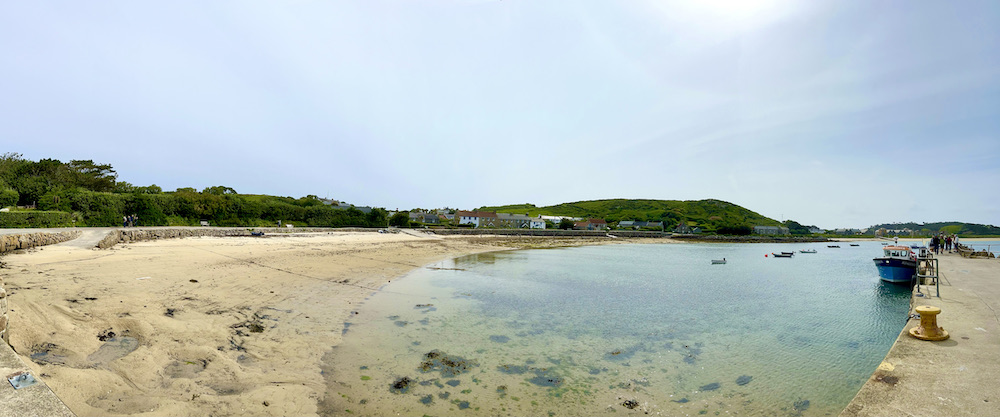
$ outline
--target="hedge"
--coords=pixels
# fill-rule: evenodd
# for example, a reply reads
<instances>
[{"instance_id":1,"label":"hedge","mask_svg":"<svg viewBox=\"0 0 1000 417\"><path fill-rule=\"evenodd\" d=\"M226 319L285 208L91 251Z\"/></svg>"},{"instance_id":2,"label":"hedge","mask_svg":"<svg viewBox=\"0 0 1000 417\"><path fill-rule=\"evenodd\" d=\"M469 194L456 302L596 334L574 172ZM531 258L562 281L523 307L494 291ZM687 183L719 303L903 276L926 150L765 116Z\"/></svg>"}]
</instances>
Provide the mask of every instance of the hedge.
<instances>
[{"instance_id":1,"label":"hedge","mask_svg":"<svg viewBox=\"0 0 1000 417\"><path fill-rule=\"evenodd\" d=\"M70 213L58 211L15 211L13 212L0 212L0 228L35 228L58 227L68 227L73 225L72 220L72 216Z\"/></svg>"}]
</instances>

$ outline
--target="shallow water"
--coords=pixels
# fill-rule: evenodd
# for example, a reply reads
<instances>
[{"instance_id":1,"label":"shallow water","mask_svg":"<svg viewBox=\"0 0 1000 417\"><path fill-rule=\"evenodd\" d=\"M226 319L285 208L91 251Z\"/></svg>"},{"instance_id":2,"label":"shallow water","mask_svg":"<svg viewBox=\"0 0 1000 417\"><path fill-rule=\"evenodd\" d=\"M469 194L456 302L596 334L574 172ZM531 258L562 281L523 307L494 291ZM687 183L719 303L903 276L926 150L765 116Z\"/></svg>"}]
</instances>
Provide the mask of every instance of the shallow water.
<instances>
[{"instance_id":1,"label":"shallow water","mask_svg":"<svg viewBox=\"0 0 1000 417\"><path fill-rule=\"evenodd\" d=\"M843 409L888 351L907 318L909 290L879 281L872 258L882 253L879 242L866 242L857 247L826 248L826 244L751 244L620 245L481 254L457 259L414 272L370 297L352 318L342 344L331 352L325 371L330 390L324 414L383 415L461 414L466 415L588 415L660 413L671 415L835 415ZM766 253L815 248L818 252L777 260ZM710 260L726 257L727 265L711 265Z\"/></svg>"}]
</instances>

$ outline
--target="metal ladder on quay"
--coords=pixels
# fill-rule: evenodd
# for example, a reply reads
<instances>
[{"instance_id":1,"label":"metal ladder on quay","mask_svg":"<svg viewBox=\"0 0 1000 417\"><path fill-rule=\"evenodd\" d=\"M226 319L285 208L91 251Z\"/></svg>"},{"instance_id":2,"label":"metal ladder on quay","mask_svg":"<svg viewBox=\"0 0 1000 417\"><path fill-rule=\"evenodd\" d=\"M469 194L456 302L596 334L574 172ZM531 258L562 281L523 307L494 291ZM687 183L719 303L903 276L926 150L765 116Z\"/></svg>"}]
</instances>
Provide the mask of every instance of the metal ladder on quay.
<instances>
[{"instance_id":1,"label":"metal ladder on quay","mask_svg":"<svg viewBox=\"0 0 1000 417\"><path fill-rule=\"evenodd\" d=\"M924 284L925 278L931 278L931 285L934 285L936 290L936 297L940 298L940 289L939 270L938 259L934 257L932 253L928 253L917 257L917 268L914 277L916 281L917 293L920 296L924 296L919 287Z\"/></svg>"}]
</instances>

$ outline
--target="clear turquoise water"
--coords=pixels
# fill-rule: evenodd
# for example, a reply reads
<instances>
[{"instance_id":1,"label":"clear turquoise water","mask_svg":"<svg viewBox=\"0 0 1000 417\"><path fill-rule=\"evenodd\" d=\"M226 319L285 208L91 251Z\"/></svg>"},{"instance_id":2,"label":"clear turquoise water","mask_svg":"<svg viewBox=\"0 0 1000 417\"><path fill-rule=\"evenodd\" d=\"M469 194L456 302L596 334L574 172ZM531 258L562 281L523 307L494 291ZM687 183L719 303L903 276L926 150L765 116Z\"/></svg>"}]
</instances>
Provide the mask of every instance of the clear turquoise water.
<instances>
[{"instance_id":1,"label":"clear turquoise water","mask_svg":"<svg viewBox=\"0 0 1000 417\"><path fill-rule=\"evenodd\" d=\"M837 415L876 368L905 324L909 303L909 289L879 281L872 258L882 254L879 242L863 242L857 247L826 248L827 244L705 244L619 245L495 253L469 256L419 270L373 294L352 320L327 369L331 400L325 413L375 415L589 415L661 413L667 415ZM777 260L764 254L795 250L794 258ZM457 367L439 366L441 357L453 359ZM726 257L727 265L711 265L710 260ZM431 350L441 355L422 366ZM797 253L804 248L817 248L817 254Z\"/></svg>"}]
</instances>

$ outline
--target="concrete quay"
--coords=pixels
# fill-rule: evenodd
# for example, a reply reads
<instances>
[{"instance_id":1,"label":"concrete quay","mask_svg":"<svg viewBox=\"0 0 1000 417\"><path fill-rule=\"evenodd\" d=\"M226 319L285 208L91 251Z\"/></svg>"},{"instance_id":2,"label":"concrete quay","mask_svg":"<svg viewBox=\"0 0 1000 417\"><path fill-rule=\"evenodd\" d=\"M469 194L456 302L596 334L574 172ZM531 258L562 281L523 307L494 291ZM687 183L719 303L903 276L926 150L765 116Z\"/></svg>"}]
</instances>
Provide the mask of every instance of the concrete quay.
<instances>
[{"instance_id":1,"label":"concrete quay","mask_svg":"<svg viewBox=\"0 0 1000 417\"><path fill-rule=\"evenodd\" d=\"M840 416L844 417L867 416L1000 416L1000 385L996 382L1000 371L1000 260L963 258L956 253L938 255L941 281L940 298L933 286L920 286L921 298L915 290L911 307L926 305L941 308L936 323L950 334L950 339L935 342L916 339L909 334L909 329L918 325L920 320L912 316L884 360Z\"/></svg>"},{"instance_id":2,"label":"concrete quay","mask_svg":"<svg viewBox=\"0 0 1000 417\"><path fill-rule=\"evenodd\" d=\"M0 417L56 416L76 416L73 412L54 394L39 375L31 374L38 382L34 385L16 389L7 379L10 375L31 370L21 361L19 356L5 343L0 343L0 375L3 379L0 383Z\"/></svg>"}]
</instances>

